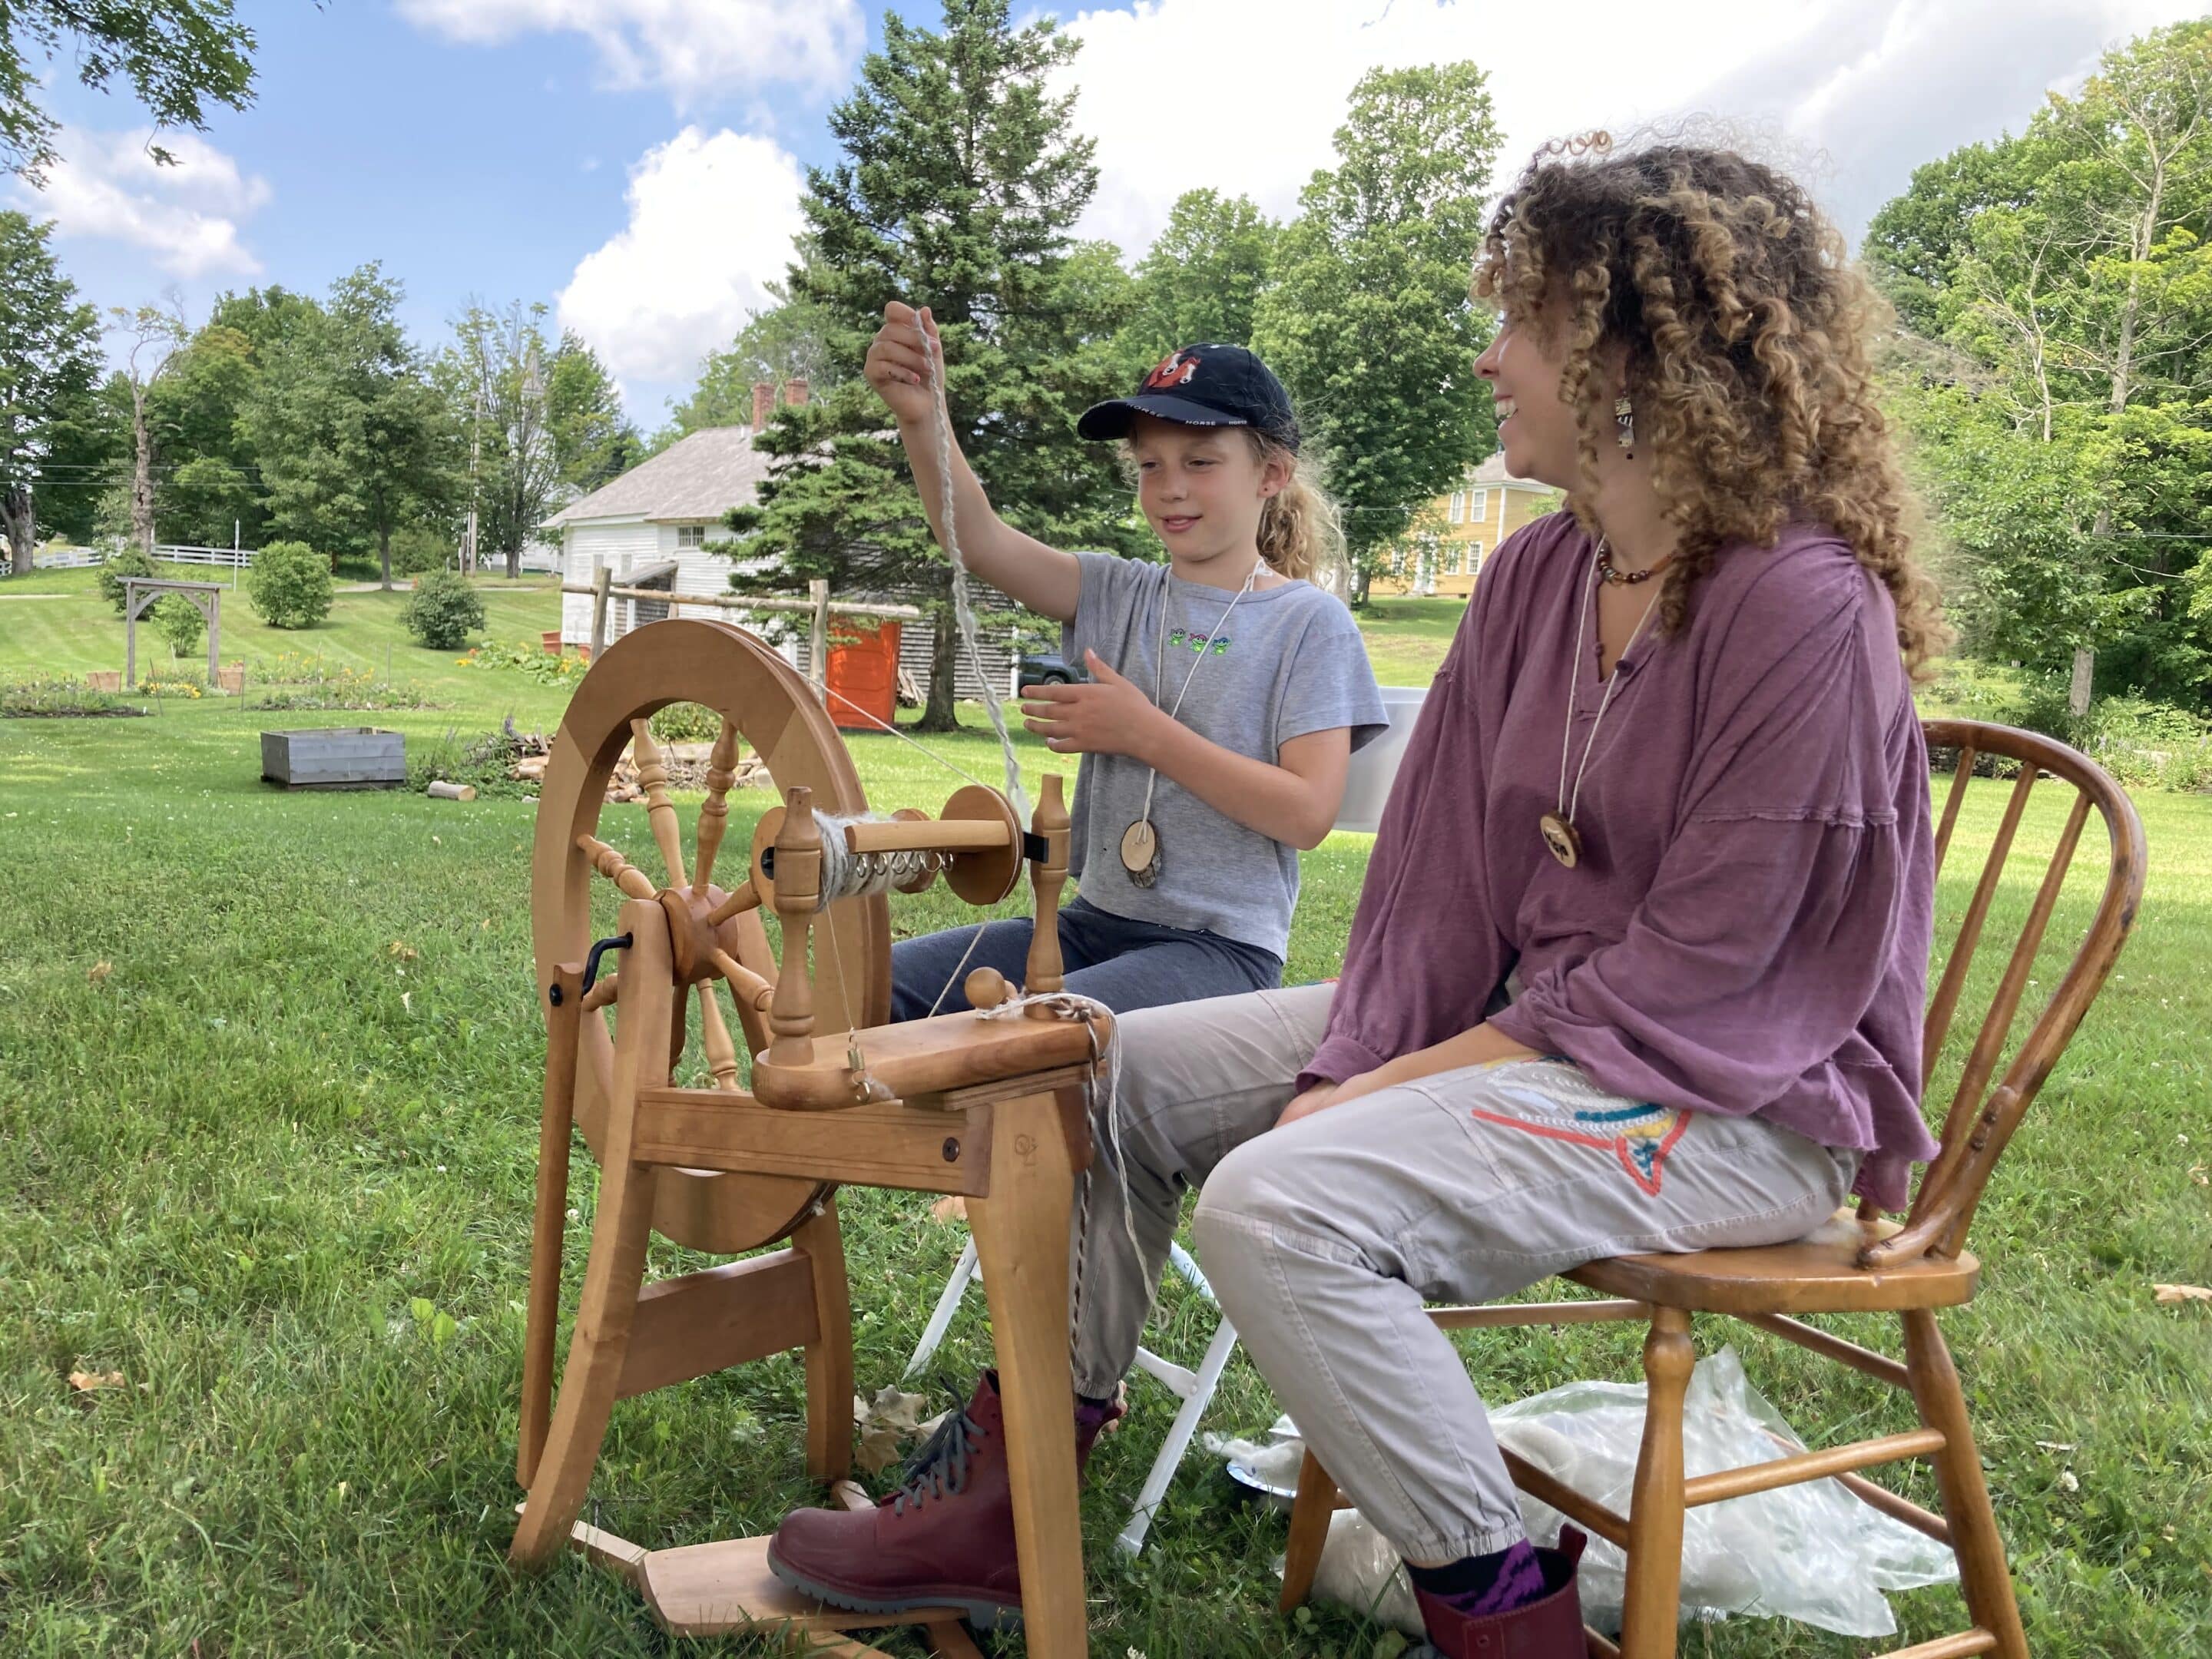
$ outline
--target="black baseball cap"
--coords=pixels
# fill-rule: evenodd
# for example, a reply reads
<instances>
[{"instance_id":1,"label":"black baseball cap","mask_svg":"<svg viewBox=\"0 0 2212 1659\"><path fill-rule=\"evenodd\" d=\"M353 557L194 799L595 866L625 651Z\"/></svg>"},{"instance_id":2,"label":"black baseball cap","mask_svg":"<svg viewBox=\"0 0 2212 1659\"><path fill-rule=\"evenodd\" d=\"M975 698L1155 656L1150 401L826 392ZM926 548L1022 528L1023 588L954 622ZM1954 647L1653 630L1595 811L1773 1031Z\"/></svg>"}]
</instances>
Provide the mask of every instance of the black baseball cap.
<instances>
[{"instance_id":1,"label":"black baseball cap","mask_svg":"<svg viewBox=\"0 0 2212 1659\"><path fill-rule=\"evenodd\" d=\"M1201 426L1247 426L1296 453L1301 433L1287 393L1276 375L1249 349L1231 344L1200 343L1174 351L1147 374L1133 394L1091 406L1078 421L1078 434L1085 440L1109 441L1127 436L1136 416L1145 414L1178 423Z\"/></svg>"}]
</instances>

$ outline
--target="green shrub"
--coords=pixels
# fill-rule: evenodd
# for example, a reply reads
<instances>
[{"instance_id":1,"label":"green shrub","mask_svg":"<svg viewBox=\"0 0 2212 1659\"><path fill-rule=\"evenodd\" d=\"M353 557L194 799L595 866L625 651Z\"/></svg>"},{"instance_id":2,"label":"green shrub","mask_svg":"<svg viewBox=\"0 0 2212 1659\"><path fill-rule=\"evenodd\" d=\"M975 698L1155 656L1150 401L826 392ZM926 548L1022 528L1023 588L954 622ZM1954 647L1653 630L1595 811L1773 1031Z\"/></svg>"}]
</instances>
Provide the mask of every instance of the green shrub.
<instances>
[{"instance_id":1,"label":"green shrub","mask_svg":"<svg viewBox=\"0 0 2212 1659\"><path fill-rule=\"evenodd\" d=\"M453 543L428 526L411 525L395 530L390 541L394 574L414 576L448 568L456 552Z\"/></svg>"},{"instance_id":2,"label":"green shrub","mask_svg":"<svg viewBox=\"0 0 2212 1659\"><path fill-rule=\"evenodd\" d=\"M701 704L685 702L670 704L656 713L650 720L650 730L656 739L664 743L712 742L719 737L723 718L714 711Z\"/></svg>"},{"instance_id":3,"label":"green shrub","mask_svg":"<svg viewBox=\"0 0 2212 1659\"><path fill-rule=\"evenodd\" d=\"M166 593L151 607L149 614L158 633L169 646L173 656L183 657L198 651L205 638L206 619L197 605L179 593Z\"/></svg>"},{"instance_id":4,"label":"green shrub","mask_svg":"<svg viewBox=\"0 0 2212 1659\"><path fill-rule=\"evenodd\" d=\"M107 559L100 568L98 584L102 596L110 603L118 617L124 615L127 596L124 584L125 577L158 577L161 573L155 562L141 546L132 544Z\"/></svg>"},{"instance_id":5,"label":"green shrub","mask_svg":"<svg viewBox=\"0 0 2212 1659\"><path fill-rule=\"evenodd\" d=\"M426 647L441 650L457 649L465 642L469 630L484 626L485 612L481 597L467 580L454 572L439 570L422 575L405 608L403 619L411 634Z\"/></svg>"},{"instance_id":6,"label":"green shrub","mask_svg":"<svg viewBox=\"0 0 2212 1659\"><path fill-rule=\"evenodd\" d=\"M566 684L579 681L589 665L578 653L565 651L557 656L544 650L539 641L524 641L504 644L488 641L475 647L458 662L468 667L518 670L540 684ZM659 730L657 716L654 729Z\"/></svg>"},{"instance_id":7,"label":"green shrub","mask_svg":"<svg viewBox=\"0 0 2212 1659\"><path fill-rule=\"evenodd\" d=\"M245 580L252 607L270 626L283 630L310 628L327 617L333 601L334 588L328 558L299 542L276 542L257 551Z\"/></svg>"}]
</instances>

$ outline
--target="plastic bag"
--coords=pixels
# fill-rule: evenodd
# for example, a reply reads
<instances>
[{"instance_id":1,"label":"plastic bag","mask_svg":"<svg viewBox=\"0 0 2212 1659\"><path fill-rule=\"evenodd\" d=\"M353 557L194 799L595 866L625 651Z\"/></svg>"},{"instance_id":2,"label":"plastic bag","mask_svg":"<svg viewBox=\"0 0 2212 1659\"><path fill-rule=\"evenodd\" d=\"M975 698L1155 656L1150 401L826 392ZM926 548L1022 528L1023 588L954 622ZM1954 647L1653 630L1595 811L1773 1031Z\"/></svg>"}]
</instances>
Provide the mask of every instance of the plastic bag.
<instances>
[{"instance_id":1,"label":"plastic bag","mask_svg":"<svg viewBox=\"0 0 2212 1659\"><path fill-rule=\"evenodd\" d=\"M1841 1635L1877 1637L1895 1633L1895 1618L1881 1592L1955 1580L1956 1561L1947 1547L1874 1510L1833 1480L1819 1480L1692 1510L1686 1519L1681 1602L1684 1617L1717 1620L1730 1613L1790 1618ZM1642 1436L1646 1389L1638 1385L1579 1381L1496 1409L1491 1419L1498 1442L1594 1500L1625 1513ZM1777 1410L1751 1387L1734 1349L1723 1348L1695 1365L1685 1403L1685 1470L1692 1477L1769 1460L1805 1449ZM1336 1513L1316 1581L1316 1594L1418 1634L1420 1624L1402 1567L1391 1547L1354 1510ZM1601 1628L1618 1628L1625 1585L1625 1556L1617 1547L1594 1537L1581 1563L1580 1593L1585 1620ZM1541 1544L1555 1542L1563 1517L1525 1492L1519 1497L1530 1535Z\"/></svg>"}]
</instances>

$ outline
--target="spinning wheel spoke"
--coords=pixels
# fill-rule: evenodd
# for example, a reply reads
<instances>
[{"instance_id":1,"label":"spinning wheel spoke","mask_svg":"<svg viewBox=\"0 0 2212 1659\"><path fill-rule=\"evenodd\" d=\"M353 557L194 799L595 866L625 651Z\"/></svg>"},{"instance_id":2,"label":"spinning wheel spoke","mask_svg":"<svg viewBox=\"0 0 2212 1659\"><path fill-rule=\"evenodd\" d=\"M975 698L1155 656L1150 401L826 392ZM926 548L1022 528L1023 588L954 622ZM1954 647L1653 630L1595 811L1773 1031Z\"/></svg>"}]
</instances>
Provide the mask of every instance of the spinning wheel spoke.
<instances>
[{"instance_id":1,"label":"spinning wheel spoke","mask_svg":"<svg viewBox=\"0 0 2212 1659\"><path fill-rule=\"evenodd\" d=\"M718 927L739 915L761 908L762 898L751 879L748 878L729 894L722 902L708 911L706 919L708 927Z\"/></svg>"},{"instance_id":2,"label":"spinning wheel spoke","mask_svg":"<svg viewBox=\"0 0 2212 1659\"><path fill-rule=\"evenodd\" d=\"M653 900L659 890L649 877L629 862L617 849L588 835L578 835L574 843L584 853L597 872L612 881L624 896L635 899Z\"/></svg>"},{"instance_id":3,"label":"spinning wheel spoke","mask_svg":"<svg viewBox=\"0 0 2212 1659\"><path fill-rule=\"evenodd\" d=\"M698 985L703 1047L715 1087L726 1091L738 1091L738 1070L736 1050L711 980Z\"/></svg>"},{"instance_id":4,"label":"spinning wheel spoke","mask_svg":"<svg viewBox=\"0 0 2212 1659\"><path fill-rule=\"evenodd\" d=\"M722 951L714 950L708 957L715 969L730 984L733 994L742 1004L757 1009L765 1009L772 1000L775 988L774 981L744 967Z\"/></svg>"},{"instance_id":5,"label":"spinning wheel spoke","mask_svg":"<svg viewBox=\"0 0 2212 1659\"><path fill-rule=\"evenodd\" d=\"M728 791L733 785L740 747L738 728L726 718L710 754L706 780L708 795L702 806L696 829L695 871L693 886L695 896L705 896L715 860L726 826Z\"/></svg>"},{"instance_id":6,"label":"spinning wheel spoke","mask_svg":"<svg viewBox=\"0 0 2212 1659\"><path fill-rule=\"evenodd\" d=\"M662 857L669 887L679 889L688 884L678 815L668 792L668 773L664 755L650 733L648 720L641 718L631 721L634 750L637 763L640 782L647 795L648 822Z\"/></svg>"}]
</instances>

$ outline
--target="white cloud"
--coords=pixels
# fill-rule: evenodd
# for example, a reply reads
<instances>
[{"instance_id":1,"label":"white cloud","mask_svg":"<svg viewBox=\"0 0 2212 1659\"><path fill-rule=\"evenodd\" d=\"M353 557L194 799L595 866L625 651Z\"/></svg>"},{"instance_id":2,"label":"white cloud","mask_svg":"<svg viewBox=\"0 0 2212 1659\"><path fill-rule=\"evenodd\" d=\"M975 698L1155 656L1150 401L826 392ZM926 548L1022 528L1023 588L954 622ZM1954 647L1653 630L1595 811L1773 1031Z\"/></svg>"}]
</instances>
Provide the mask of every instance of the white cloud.
<instances>
[{"instance_id":1,"label":"white cloud","mask_svg":"<svg viewBox=\"0 0 2212 1659\"><path fill-rule=\"evenodd\" d=\"M1962 143L2024 125L2045 88L2076 83L2101 49L2141 30L2202 11L2188 0L1835 0L1790 8L1760 0L1702 0L1695 9L1634 0L1584 0L1570 9L1449 0L1137 0L1133 11L1085 10L1066 23L1085 45L1060 82L1078 93L1074 126L1097 138L1101 185L1082 228L1136 252L1150 244L1178 194L1200 185L1249 196L1268 212L1287 216L1311 171L1328 164L1349 91L1366 69L1468 58L1485 67L1504 140L1497 187L1545 140L1600 126L1620 135L1709 112L1755 149L1800 170L1854 236L1874 208L1906 185L1911 167Z\"/></svg>"},{"instance_id":2,"label":"white cloud","mask_svg":"<svg viewBox=\"0 0 2212 1659\"><path fill-rule=\"evenodd\" d=\"M217 273L253 276L262 266L240 240L239 222L267 204L271 191L264 179L241 172L235 160L191 133L155 134L150 129L112 133L71 128L60 137L63 160L50 167L43 191L17 183L16 201L28 212L53 218L63 235L116 240L146 249L155 264L177 276L191 278ZM156 163L149 148L157 143L174 158L173 166Z\"/></svg>"},{"instance_id":3,"label":"white cloud","mask_svg":"<svg viewBox=\"0 0 2212 1659\"><path fill-rule=\"evenodd\" d=\"M559 319L593 345L613 374L627 380L671 381L690 376L703 353L727 343L749 312L772 303L763 284L781 277L793 256L793 238L800 229L801 172L796 161L769 138L720 130L709 136L693 125L647 152L632 169L627 192L630 219L624 229L580 262L568 285L557 297Z\"/></svg>"},{"instance_id":4,"label":"white cloud","mask_svg":"<svg viewBox=\"0 0 2212 1659\"><path fill-rule=\"evenodd\" d=\"M611 84L619 88L655 86L666 89L680 107L695 107L731 92L789 82L831 90L842 87L866 35L857 0L399 0L398 10L410 21L453 40L478 45L496 45L527 33L574 33L586 37L597 49Z\"/></svg>"}]
</instances>

